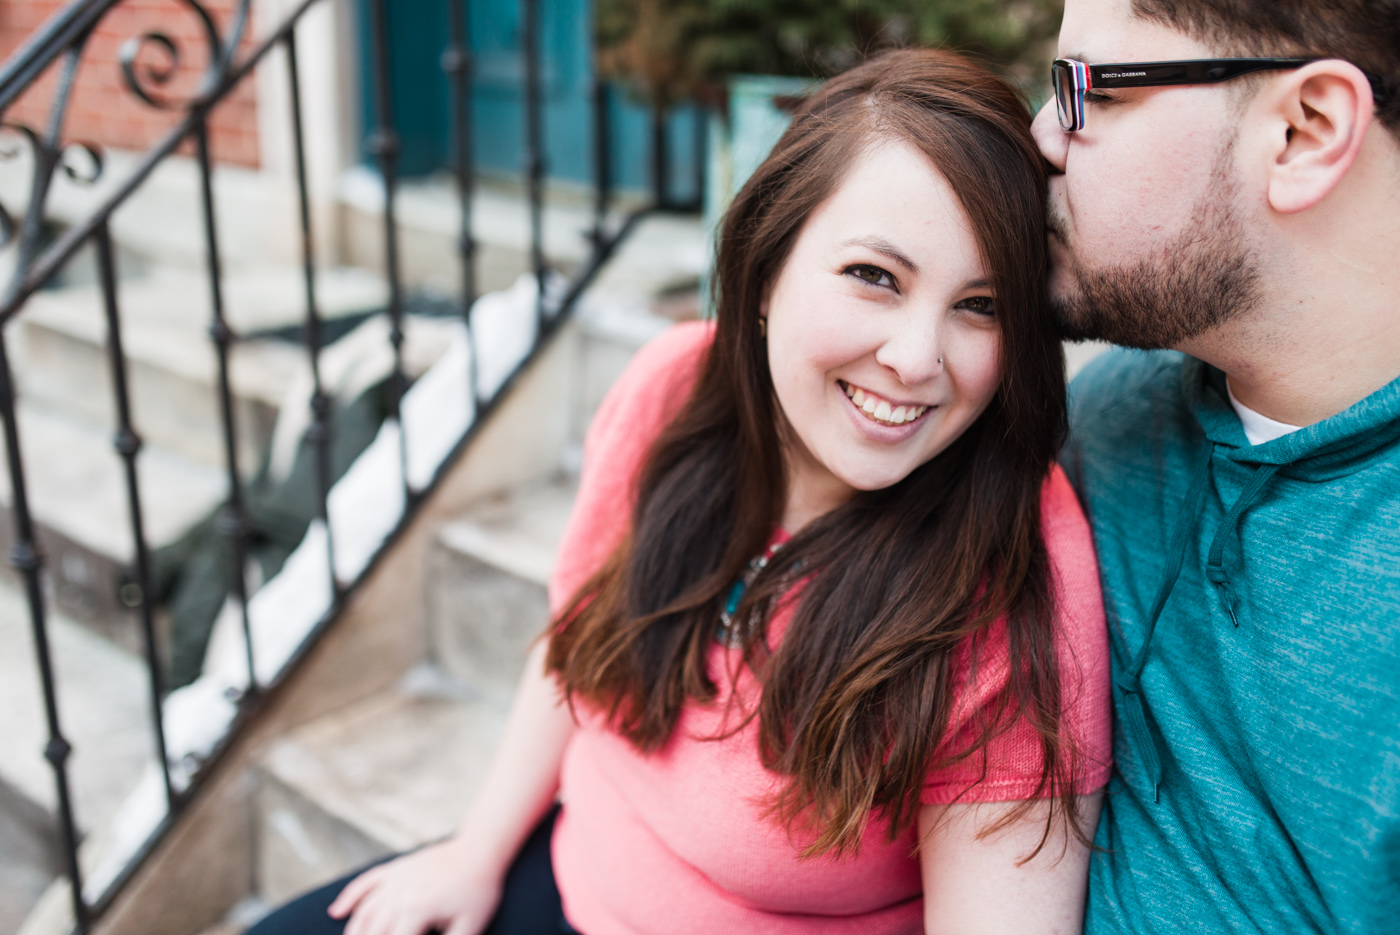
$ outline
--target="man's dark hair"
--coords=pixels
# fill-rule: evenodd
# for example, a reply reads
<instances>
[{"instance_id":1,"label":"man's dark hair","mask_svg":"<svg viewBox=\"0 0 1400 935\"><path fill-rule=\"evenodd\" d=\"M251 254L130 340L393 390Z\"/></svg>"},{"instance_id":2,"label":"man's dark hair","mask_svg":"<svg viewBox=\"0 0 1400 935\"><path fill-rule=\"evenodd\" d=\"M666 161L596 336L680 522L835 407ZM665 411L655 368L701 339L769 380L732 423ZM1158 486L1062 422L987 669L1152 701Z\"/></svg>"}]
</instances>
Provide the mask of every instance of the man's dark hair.
<instances>
[{"instance_id":1,"label":"man's dark hair","mask_svg":"<svg viewBox=\"0 0 1400 935\"><path fill-rule=\"evenodd\" d=\"M1341 58L1352 63L1369 75L1376 101L1376 115L1395 134L1400 137L1400 0L1131 0L1135 15L1166 24L1213 46L1225 55Z\"/></svg>"}]
</instances>

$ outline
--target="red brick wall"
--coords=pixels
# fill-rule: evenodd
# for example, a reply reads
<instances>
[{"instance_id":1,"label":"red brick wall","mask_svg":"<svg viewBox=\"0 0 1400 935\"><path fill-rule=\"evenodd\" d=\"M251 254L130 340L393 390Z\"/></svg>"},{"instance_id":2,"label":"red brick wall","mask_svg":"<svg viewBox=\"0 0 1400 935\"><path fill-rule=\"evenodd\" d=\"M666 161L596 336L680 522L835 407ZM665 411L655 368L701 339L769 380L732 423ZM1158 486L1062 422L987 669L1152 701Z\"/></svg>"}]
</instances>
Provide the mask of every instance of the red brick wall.
<instances>
[{"instance_id":1,"label":"red brick wall","mask_svg":"<svg viewBox=\"0 0 1400 935\"><path fill-rule=\"evenodd\" d=\"M159 140L178 120L181 112L153 109L126 89L119 63L119 49L130 37L161 30L174 40L182 53L181 65L173 81L159 90L172 97L185 98L197 85L208 59L199 19L189 8L171 0L127 0L109 12L90 39L80 65L65 124L64 140L92 142L112 148L140 150ZM254 167L259 163L254 75L250 75L214 110L210 127L211 152L218 162ZM0 0L0 58L6 58L44 21L63 6L66 0ZM39 129L46 126L59 70L56 63L3 117L8 122L21 122ZM238 0L206 0L205 5L222 29L228 29ZM148 46L140 59L163 69L168 62L162 50ZM181 151L192 152L192 146L186 142ZM244 47L252 44L251 38L245 38Z\"/></svg>"}]
</instances>

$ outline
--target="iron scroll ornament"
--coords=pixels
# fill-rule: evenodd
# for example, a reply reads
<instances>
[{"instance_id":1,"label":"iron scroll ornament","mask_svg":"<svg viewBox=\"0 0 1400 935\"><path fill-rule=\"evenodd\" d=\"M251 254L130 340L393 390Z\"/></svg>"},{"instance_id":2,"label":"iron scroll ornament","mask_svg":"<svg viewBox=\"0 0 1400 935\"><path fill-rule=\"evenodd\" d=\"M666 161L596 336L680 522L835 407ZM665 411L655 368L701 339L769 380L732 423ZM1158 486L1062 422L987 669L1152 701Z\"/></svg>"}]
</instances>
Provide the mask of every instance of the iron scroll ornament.
<instances>
[{"instance_id":1,"label":"iron scroll ornament","mask_svg":"<svg viewBox=\"0 0 1400 935\"><path fill-rule=\"evenodd\" d=\"M190 109L205 102L220 88L231 68L237 48L246 30L251 0L240 0L228 37L222 37L214 17L200 0L175 0L193 12L198 21L207 51L207 62L203 76L194 95L184 100L167 96L158 89L171 83L179 72L183 57L178 43L165 32L149 31L127 39L119 49L119 61L124 83L131 93L148 106L162 110ZM158 51L162 61L152 63L147 52L153 49Z\"/></svg>"},{"instance_id":2,"label":"iron scroll ornament","mask_svg":"<svg viewBox=\"0 0 1400 935\"><path fill-rule=\"evenodd\" d=\"M103 175L104 161L99 146L86 142L61 143L78 67L94 28L123 1L115 0L85 29L52 53L64 59L57 90L48 111L45 133L18 121L0 121L0 130L22 141L33 155L28 202L21 218L0 203L0 250L19 244L19 256L9 288L13 292L27 277L37 256L54 173L61 169L68 178L79 184L94 185ZM201 0L174 0L195 15L207 50L207 63L195 93L184 101L164 94L159 89L175 79L183 57L180 45L165 32L148 31L125 41L119 51L118 59L124 87L147 106L163 110L193 110L216 95L229 75L249 23L252 0L238 0L227 33L222 35L214 17ZM22 152L20 144L0 145L0 160L14 159ZM150 61L151 48L161 59Z\"/></svg>"},{"instance_id":3,"label":"iron scroll ornament","mask_svg":"<svg viewBox=\"0 0 1400 935\"><path fill-rule=\"evenodd\" d=\"M84 141L76 141L57 147L37 131L23 123L5 121L0 123L0 161L14 160L21 156L23 148L18 141L22 141L33 157L33 182L30 192L47 194L48 184L54 172L61 170L67 178L80 185L91 186L99 181L105 171L105 160L98 145ZM0 203L0 250L9 247L21 233L20 225L4 205ZM13 137L17 142L4 142L4 136Z\"/></svg>"}]
</instances>

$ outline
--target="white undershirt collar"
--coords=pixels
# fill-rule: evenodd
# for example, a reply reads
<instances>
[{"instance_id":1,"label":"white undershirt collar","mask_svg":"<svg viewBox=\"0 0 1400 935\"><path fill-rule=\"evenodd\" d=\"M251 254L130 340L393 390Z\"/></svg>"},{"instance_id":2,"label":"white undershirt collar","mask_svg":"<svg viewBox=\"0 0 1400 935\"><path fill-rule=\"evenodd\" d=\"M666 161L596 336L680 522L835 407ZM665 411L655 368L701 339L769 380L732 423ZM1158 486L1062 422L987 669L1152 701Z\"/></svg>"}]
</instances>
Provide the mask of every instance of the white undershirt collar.
<instances>
[{"instance_id":1,"label":"white undershirt collar","mask_svg":"<svg viewBox=\"0 0 1400 935\"><path fill-rule=\"evenodd\" d=\"M1227 379L1227 393L1230 403L1240 419L1245 434L1251 445L1260 445L1296 431L1303 427L1274 420L1244 405L1235 397Z\"/></svg>"}]
</instances>

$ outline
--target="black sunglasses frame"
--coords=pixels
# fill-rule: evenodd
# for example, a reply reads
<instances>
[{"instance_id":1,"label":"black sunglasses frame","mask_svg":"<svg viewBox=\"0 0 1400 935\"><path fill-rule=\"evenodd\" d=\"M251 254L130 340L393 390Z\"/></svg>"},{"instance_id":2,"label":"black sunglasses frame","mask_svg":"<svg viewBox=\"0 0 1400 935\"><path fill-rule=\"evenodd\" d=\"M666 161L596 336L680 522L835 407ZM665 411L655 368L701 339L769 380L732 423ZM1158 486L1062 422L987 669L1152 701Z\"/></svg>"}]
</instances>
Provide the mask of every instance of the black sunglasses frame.
<instances>
[{"instance_id":1,"label":"black sunglasses frame","mask_svg":"<svg viewBox=\"0 0 1400 935\"><path fill-rule=\"evenodd\" d=\"M1084 95L1087 90L1102 89L1214 84L1259 71L1294 69L1319 60L1315 58L1228 58L1153 62L1118 63L1090 65L1073 59L1056 59L1051 66L1060 124L1067 133L1083 129L1085 121Z\"/></svg>"}]
</instances>

